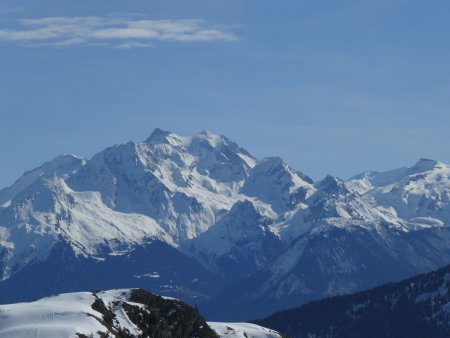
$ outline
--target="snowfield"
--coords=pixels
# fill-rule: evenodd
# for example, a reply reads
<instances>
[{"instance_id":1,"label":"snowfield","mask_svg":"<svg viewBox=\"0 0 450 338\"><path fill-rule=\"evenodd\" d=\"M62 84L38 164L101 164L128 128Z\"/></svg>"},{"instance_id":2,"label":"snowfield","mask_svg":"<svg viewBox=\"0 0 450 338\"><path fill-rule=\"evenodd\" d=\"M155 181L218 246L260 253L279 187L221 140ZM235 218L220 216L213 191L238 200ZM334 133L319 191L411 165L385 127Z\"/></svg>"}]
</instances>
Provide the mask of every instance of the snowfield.
<instances>
[{"instance_id":1,"label":"snowfield","mask_svg":"<svg viewBox=\"0 0 450 338\"><path fill-rule=\"evenodd\" d=\"M45 337L50 338L75 338L77 333L86 334L95 333L98 331L102 331L106 328L95 318L101 318L101 314L93 310L91 306L95 299L93 293L82 292L78 293L65 294L53 297L42 299L32 303L23 303L0 306L0 336L7 338Z\"/></svg>"},{"instance_id":2,"label":"snowfield","mask_svg":"<svg viewBox=\"0 0 450 338\"><path fill-rule=\"evenodd\" d=\"M208 324L212 329L218 333L220 337L229 338L279 338L280 334L276 331L259 326L254 324L246 323L230 323L212 322L208 322Z\"/></svg>"}]
</instances>

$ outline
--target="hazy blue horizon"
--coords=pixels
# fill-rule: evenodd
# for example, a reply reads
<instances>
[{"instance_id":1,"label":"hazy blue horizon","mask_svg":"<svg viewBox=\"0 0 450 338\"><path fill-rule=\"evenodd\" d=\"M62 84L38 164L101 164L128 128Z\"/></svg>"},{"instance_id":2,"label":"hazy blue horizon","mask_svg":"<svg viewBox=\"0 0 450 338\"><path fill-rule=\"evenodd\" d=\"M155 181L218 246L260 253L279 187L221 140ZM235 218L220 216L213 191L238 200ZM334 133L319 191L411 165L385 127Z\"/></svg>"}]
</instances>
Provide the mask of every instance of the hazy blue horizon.
<instances>
[{"instance_id":1,"label":"hazy blue horizon","mask_svg":"<svg viewBox=\"0 0 450 338\"><path fill-rule=\"evenodd\" d=\"M160 2L139 0L126 4L118 0L63 2L52 0L4 0L0 6L0 146L2 165L0 189L10 184L23 173L62 153L72 153L89 158L108 146L129 141L143 141L157 127L183 135L192 135L204 129L227 136L258 158L280 156L295 168L317 180L328 174L346 178L366 170L386 170L412 165L423 157L450 163L450 113L450 47L447 42L450 31L450 3L442 1L343 1L339 2L286 0L282 5L269 1L231 1L213 2L204 0Z\"/></svg>"}]
</instances>

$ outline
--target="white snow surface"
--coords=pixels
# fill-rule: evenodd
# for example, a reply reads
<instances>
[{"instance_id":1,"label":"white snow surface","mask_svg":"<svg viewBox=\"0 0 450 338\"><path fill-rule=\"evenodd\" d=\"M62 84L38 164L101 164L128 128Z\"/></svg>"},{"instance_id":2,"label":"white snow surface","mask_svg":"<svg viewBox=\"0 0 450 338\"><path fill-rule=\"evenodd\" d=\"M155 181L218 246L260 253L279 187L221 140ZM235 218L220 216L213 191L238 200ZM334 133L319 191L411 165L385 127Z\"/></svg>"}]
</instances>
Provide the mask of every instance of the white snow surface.
<instances>
[{"instance_id":1,"label":"white snow surface","mask_svg":"<svg viewBox=\"0 0 450 338\"><path fill-rule=\"evenodd\" d=\"M311 196L316 190L311 180L305 176L297 172L279 157L270 157L262 160L253 168L245 182L242 191L249 196L255 196L272 206L272 209L279 213L287 212L295 202L299 202Z\"/></svg>"},{"instance_id":2,"label":"white snow surface","mask_svg":"<svg viewBox=\"0 0 450 338\"><path fill-rule=\"evenodd\" d=\"M12 185L10 187L0 190L0 205L2 205L14 197L28 188L41 177L46 177L55 175L66 177L72 175L83 166L86 165L86 160L75 155L60 155L50 161L46 162L39 167L25 173Z\"/></svg>"},{"instance_id":3,"label":"white snow surface","mask_svg":"<svg viewBox=\"0 0 450 338\"><path fill-rule=\"evenodd\" d=\"M151 218L143 214L118 212L107 207L103 202L99 193L90 191L82 192L76 192L69 188L62 177L55 177L39 180L35 185L35 190L31 194L31 198L20 201L4 211L0 210L0 244L10 252L4 260L3 279L8 278L11 270L15 267L22 266L34 259L44 259L58 239L58 234L64 234L73 248L76 254L97 258L98 254L97 250L106 243L111 250L111 254L119 254L128 251L137 245L141 245L152 240L160 240L169 244L174 245L170 236ZM14 208L14 214L10 213L10 208Z\"/></svg>"},{"instance_id":4,"label":"white snow surface","mask_svg":"<svg viewBox=\"0 0 450 338\"><path fill-rule=\"evenodd\" d=\"M96 318L101 318L103 315L95 311L90 307L95 300L93 294L85 292L78 293L64 294L57 296L42 299L32 303L22 303L6 305L0 305L0 337L5 338L33 338L37 337L54 338L75 338L77 333L88 334L92 333L96 334L95 337L100 337L95 333L105 329Z\"/></svg>"},{"instance_id":5,"label":"white snow surface","mask_svg":"<svg viewBox=\"0 0 450 338\"><path fill-rule=\"evenodd\" d=\"M38 337L49 338L76 338L77 333L99 337L98 331L107 332L107 328L101 323L102 314L92 309L92 305L97 297L102 299L106 306L112 308L116 316L113 325L117 328L127 329L133 335L137 337L142 333L137 326L129 319L121 304L126 302L132 305L144 307L144 305L128 301L131 289L102 291L96 294L85 292L68 293L41 299L35 302L0 305L0 338L34 338ZM223 323L213 322L208 324L222 337L233 338L244 337L245 332L248 338L270 338L281 337L276 332L253 324L243 323Z\"/></svg>"},{"instance_id":6,"label":"white snow surface","mask_svg":"<svg viewBox=\"0 0 450 338\"><path fill-rule=\"evenodd\" d=\"M383 173L375 173L371 172L362 174L346 183L353 187L362 186L366 186L366 189L361 188L364 198L368 203L393 210L396 216L412 227L419 227L424 224L426 218L425 227L432 225L449 225L450 221L450 166L441 162L427 159L422 159L412 167L402 168Z\"/></svg>"},{"instance_id":7,"label":"white snow surface","mask_svg":"<svg viewBox=\"0 0 450 338\"><path fill-rule=\"evenodd\" d=\"M220 337L229 338L281 338L281 335L277 332L273 330L253 324L247 323L232 323L212 322L208 322L208 324L212 329L218 333Z\"/></svg>"}]
</instances>

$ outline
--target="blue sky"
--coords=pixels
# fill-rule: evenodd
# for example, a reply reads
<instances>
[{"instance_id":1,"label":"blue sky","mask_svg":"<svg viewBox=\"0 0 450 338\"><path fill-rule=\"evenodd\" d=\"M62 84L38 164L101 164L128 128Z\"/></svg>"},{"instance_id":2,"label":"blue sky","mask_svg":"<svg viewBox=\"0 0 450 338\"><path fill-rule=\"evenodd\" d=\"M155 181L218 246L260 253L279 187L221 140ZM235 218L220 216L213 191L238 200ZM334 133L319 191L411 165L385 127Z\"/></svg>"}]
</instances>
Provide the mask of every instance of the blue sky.
<instances>
[{"instance_id":1,"label":"blue sky","mask_svg":"<svg viewBox=\"0 0 450 338\"><path fill-rule=\"evenodd\" d=\"M73 153L88 157L108 146L132 140L144 140L156 126L185 136L206 129L226 135L258 157L278 155L299 170L318 180L328 173L346 178L367 169L383 170L412 164L423 156L450 163L450 20L450 2L429 0L325 1L180 0L174 1L132 0L65 0L2 0L0 7L0 154L2 161L0 188L10 184L25 171L61 153Z\"/></svg>"}]
</instances>

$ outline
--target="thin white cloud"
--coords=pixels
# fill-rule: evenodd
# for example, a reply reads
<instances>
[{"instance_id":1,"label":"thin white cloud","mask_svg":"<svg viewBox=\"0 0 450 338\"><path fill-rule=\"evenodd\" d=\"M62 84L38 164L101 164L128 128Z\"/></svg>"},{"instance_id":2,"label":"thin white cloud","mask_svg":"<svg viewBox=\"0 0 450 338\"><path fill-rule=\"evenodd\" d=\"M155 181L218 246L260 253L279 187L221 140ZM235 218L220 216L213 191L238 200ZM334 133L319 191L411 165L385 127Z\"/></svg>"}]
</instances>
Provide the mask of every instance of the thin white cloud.
<instances>
[{"instance_id":1,"label":"thin white cloud","mask_svg":"<svg viewBox=\"0 0 450 338\"><path fill-rule=\"evenodd\" d=\"M115 48L120 49L124 49L141 48L146 48L153 47L153 45L148 43L134 42L124 42L126 43L117 44L113 46Z\"/></svg>"},{"instance_id":2,"label":"thin white cloud","mask_svg":"<svg viewBox=\"0 0 450 338\"><path fill-rule=\"evenodd\" d=\"M186 42L231 41L238 39L234 34L207 26L203 20L166 20L136 19L113 17L101 17L91 16L89 17L47 17L36 19L22 19L18 21L18 27L0 29L0 41L5 41L18 43L31 46L59 46L57 47L80 45L98 45L119 48L136 48L151 47L153 42L163 41Z\"/></svg>"}]
</instances>

